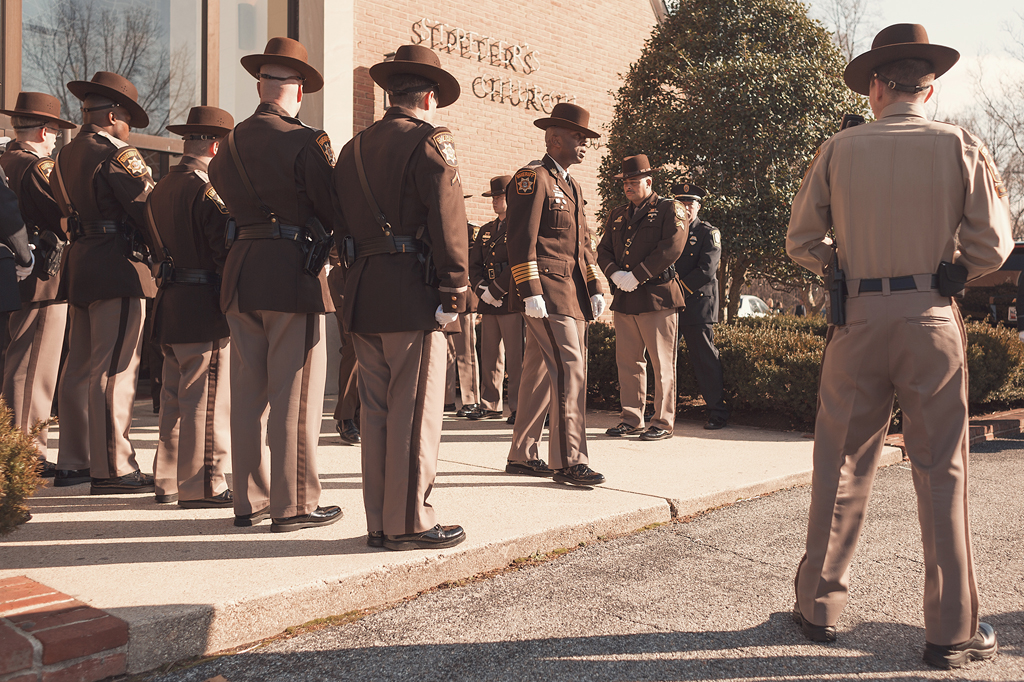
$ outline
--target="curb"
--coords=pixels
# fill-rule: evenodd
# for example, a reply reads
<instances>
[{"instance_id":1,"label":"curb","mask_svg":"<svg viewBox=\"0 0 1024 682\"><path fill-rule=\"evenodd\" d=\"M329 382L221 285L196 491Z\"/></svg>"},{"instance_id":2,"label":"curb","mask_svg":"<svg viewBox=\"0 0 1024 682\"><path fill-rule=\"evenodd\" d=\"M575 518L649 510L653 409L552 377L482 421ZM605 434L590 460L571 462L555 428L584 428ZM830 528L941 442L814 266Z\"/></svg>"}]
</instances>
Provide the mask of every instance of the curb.
<instances>
[{"instance_id":1,"label":"curb","mask_svg":"<svg viewBox=\"0 0 1024 682\"><path fill-rule=\"evenodd\" d=\"M1020 435L1024 430L1024 410L1013 410L989 415L983 419L977 419L969 421L969 444L973 444L1007 436ZM903 459L908 460L903 434L892 434L886 437L885 445L899 448L903 454Z\"/></svg>"}]
</instances>

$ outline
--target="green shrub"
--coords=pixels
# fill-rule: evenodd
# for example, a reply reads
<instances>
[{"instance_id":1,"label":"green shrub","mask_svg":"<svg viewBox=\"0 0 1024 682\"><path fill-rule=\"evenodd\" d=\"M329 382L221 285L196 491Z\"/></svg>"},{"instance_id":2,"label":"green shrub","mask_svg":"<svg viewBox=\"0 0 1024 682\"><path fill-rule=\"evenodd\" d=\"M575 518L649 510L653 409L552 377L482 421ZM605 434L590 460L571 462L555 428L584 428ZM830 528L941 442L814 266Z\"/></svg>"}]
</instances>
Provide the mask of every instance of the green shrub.
<instances>
[{"instance_id":1,"label":"green shrub","mask_svg":"<svg viewBox=\"0 0 1024 682\"><path fill-rule=\"evenodd\" d=\"M969 322L966 326L968 342L967 352L969 379L968 399L971 406L980 406L987 403L1019 401L1024 398L1024 349L1016 331L1003 327L994 328L985 323Z\"/></svg>"},{"instance_id":2,"label":"green shrub","mask_svg":"<svg viewBox=\"0 0 1024 682\"><path fill-rule=\"evenodd\" d=\"M613 326L600 322L589 324L588 340L587 406L592 408L599 409L614 410L619 408L619 388L615 350L615 334Z\"/></svg>"},{"instance_id":3,"label":"green shrub","mask_svg":"<svg viewBox=\"0 0 1024 682\"><path fill-rule=\"evenodd\" d=\"M0 537L9 533L18 525L23 522L28 511L26 501L42 483L38 470L38 453L35 440L35 434L42 425L38 425L29 435L12 425L12 413L4 401L0 397Z\"/></svg>"},{"instance_id":4,"label":"green shrub","mask_svg":"<svg viewBox=\"0 0 1024 682\"><path fill-rule=\"evenodd\" d=\"M828 325L825 317L818 315L800 317L790 314L775 314L770 316L760 317L746 317L736 318L733 327L752 328L770 327L779 329L809 333L825 339Z\"/></svg>"}]
</instances>

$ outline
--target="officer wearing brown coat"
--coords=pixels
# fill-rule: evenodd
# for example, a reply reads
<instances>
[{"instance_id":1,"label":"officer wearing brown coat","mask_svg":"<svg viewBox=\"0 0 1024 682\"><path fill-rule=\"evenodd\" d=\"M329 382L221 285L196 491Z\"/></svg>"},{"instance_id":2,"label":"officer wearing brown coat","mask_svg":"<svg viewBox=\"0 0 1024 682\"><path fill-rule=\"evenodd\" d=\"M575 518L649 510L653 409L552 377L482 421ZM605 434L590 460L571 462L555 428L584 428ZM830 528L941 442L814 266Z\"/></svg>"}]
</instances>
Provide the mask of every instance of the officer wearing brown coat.
<instances>
[{"instance_id":1,"label":"officer wearing brown coat","mask_svg":"<svg viewBox=\"0 0 1024 682\"><path fill-rule=\"evenodd\" d=\"M360 445L361 435L357 419L359 408L358 379L357 364L351 334L345 330L343 321L344 299L344 272L336 248L332 250L331 261L332 267L328 275L328 282L335 311L335 319L338 327L341 344L339 351L340 357L338 372L338 395L336 407L333 416L341 441L349 445Z\"/></svg>"},{"instance_id":2,"label":"officer wearing brown coat","mask_svg":"<svg viewBox=\"0 0 1024 682\"><path fill-rule=\"evenodd\" d=\"M172 166L150 194L147 215L154 245L159 291L153 305L153 340L160 345L163 355L158 444L154 467L157 502L175 502L182 508L215 508L232 506L233 499L224 475L230 452L229 329L219 304L219 273L226 257L225 234L229 211L209 181L208 165L234 124L231 114L215 107L201 106L191 108L186 124L166 126L168 131L184 137L184 153L179 164Z\"/></svg>"},{"instance_id":3,"label":"officer wearing brown coat","mask_svg":"<svg viewBox=\"0 0 1024 682\"><path fill-rule=\"evenodd\" d=\"M913 474L923 546L925 663L940 668L960 667L970 660L994 657L998 648L993 626L979 622L979 601L972 555L968 506L968 428L966 336L961 316L951 297L967 281L998 269L1013 249L1006 189L984 144L961 127L927 120L924 105L933 92L932 82L955 64L960 54L948 47L930 44L923 25L896 24L880 31L870 50L851 61L843 74L850 89L868 97L876 121L842 130L821 145L795 197L787 237L787 251L794 260L820 276L835 251L847 282L845 319L829 326L822 367L815 430L813 473L806 550L797 570L794 618L809 639L824 642L836 640L836 624L848 599L849 567L865 517L869 496L896 394L904 415L904 436ZM833 229L836 242L825 236Z\"/></svg>"},{"instance_id":4,"label":"officer wearing brown coat","mask_svg":"<svg viewBox=\"0 0 1024 682\"><path fill-rule=\"evenodd\" d=\"M647 441L672 438L674 426L676 397L677 309L684 307L685 297L673 265L686 244L688 231L683 207L672 199L660 198L652 189L651 168L648 158L643 154L624 158L622 172L614 177L622 180L629 203L614 208L609 214L597 252L599 266L614 286L614 297L611 306L614 315L616 357L622 411L620 424L606 431L608 435L620 437L640 433L640 439ZM654 415L649 429L643 430L647 388L645 352L649 352L655 376Z\"/></svg>"},{"instance_id":5,"label":"officer wearing brown coat","mask_svg":"<svg viewBox=\"0 0 1024 682\"><path fill-rule=\"evenodd\" d=\"M333 175L340 208L339 249L348 266L345 278L344 319L353 339L358 363L361 418L363 492L370 546L399 550L452 546L466 539L461 526L440 526L427 499L434 483L442 423L447 345L444 330L465 309L468 290L467 262L468 258L465 206L453 135L448 129L432 125L438 109L454 103L461 92L457 79L441 68L437 55L425 46L399 46L393 60L371 66L370 77L387 92L391 103L384 116L343 147Z\"/></svg>"},{"instance_id":6,"label":"officer wearing brown coat","mask_svg":"<svg viewBox=\"0 0 1024 682\"><path fill-rule=\"evenodd\" d=\"M589 112L574 104L562 102L555 105L550 116L536 120L534 125L545 130L546 153L543 159L517 171L508 192L508 247L510 267L515 284L511 294L511 309L526 314L527 334L519 408L506 472L552 477L559 482L583 486L603 483L606 477L590 469L585 429L586 371L586 321L599 318L604 309L598 270L585 217L582 190L578 182L568 174L567 167L583 161L587 139L600 136L588 128ZM549 405L551 409L549 445L550 468L538 455L538 446Z\"/></svg>"},{"instance_id":7,"label":"officer wearing brown coat","mask_svg":"<svg viewBox=\"0 0 1024 682\"><path fill-rule=\"evenodd\" d=\"M503 417L502 394L505 372L508 372L508 402L511 413L507 423L515 424L522 372L524 336L525 330L522 315L510 310L511 269L508 262L506 189L512 179L510 174L491 178L489 191L481 196L490 197L498 218L482 226L471 250L469 267L471 288L480 296L478 310L481 320L481 403L476 410L467 415L470 420L497 419Z\"/></svg>"},{"instance_id":8,"label":"officer wearing brown coat","mask_svg":"<svg viewBox=\"0 0 1024 682\"><path fill-rule=\"evenodd\" d=\"M11 314L9 326L11 340L5 354L3 392L15 416L15 422L26 434L39 421L49 420L55 391L68 313L66 301L57 301L61 255L66 239L60 223L62 215L50 189L49 178L54 166L51 156L60 130L74 128L75 124L60 118L60 101L52 95L32 92L20 92L14 109L1 111L11 117L17 140L9 144L0 161L19 200L19 205L34 247L34 264L30 272L20 283L21 309ZM48 429L44 427L38 434L37 446L44 461L46 457Z\"/></svg>"},{"instance_id":9,"label":"officer wearing brown coat","mask_svg":"<svg viewBox=\"0 0 1024 682\"><path fill-rule=\"evenodd\" d=\"M462 405L456 412L456 417L467 417L479 408L480 396L480 364L477 354L477 336L476 329L479 298L471 288L467 294L466 310L458 315L458 331L448 335L448 351L445 404L455 404L455 378L457 373L459 392ZM467 242L471 251L479 232L479 225L467 221ZM463 195L467 199L473 195Z\"/></svg>"},{"instance_id":10,"label":"officer wearing brown coat","mask_svg":"<svg viewBox=\"0 0 1024 682\"><path fill-rule=\"evenodd\" d=\"M128 438L137 382L145 309L143 298L152 298L157 291L148 265L144 239L145 203L154 183L140 152L126 142L130 127L148 127L149 117L137 101L137 89L126 79L114 73L100 71L89 81L72 81L66 86L83 104L83 124L77 136L61 150L48 180L66 222L69 239L61 285L69 303L68 355L58 385L61 432L57 466L66 483L92 479L92 494L154 492L152 476L140 473L132 443Z\"/></svg>"},{"instance_id":11,"label":"officer wearing brown coat","mask_svg":"<svg viewBox=\"0 0 1024 682\"><path fill-rule=\"evenodd\" d=\"M210 180L229 210L235 229L229 228L230 246L222 274L221 307L226 314L231 338L231 444L235 525L251 526L271 515L273 532L284 532L333 523L342 517L340 507L318 507L321 489L315 464L326 378L325 313L333 310L322 262L307 261L324 246L334 222L330 177L334 157L327 134L304 125L297 118L303 93L320 91L324 82L319 72L308 64L306 48L293 39L278 37L268 40L264 53L243 56L241 65L256 78L261 102L252 116L240 123L225 139L209 166Z\"/></svg>"}]
</instances>

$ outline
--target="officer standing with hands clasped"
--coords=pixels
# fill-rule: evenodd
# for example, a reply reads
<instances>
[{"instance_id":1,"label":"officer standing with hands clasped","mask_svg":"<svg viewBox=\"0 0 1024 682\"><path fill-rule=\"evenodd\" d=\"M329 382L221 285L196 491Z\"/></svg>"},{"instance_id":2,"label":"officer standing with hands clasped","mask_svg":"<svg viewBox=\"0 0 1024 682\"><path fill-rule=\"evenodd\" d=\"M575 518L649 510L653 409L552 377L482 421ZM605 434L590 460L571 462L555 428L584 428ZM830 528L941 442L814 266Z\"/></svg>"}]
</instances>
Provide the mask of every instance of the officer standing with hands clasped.
<instances>
[{"instance_id":1,"label":"officer standing with hands clasped","mask_svg":"<svg viewBox=\"0 0 1024 682\"><path fill-rule=\"evenodd\" d=\"M675 262L682 252L687 238L687 212L682 204L653 192L651 175L654 171L645 154L625 158L622 162L622 172L614 177L622 180L628 203L614 208L609 214L597 252L598 264L615 287L611 308L614 313L616 360L620 388L621 422L605 434L618 437L640 433L640 441L666 440L673 435L676 402L677 312L685 303L682 287L676 275ZM654 415L649 429L643 429L647 389L645 352L649 352L655 377Z\"/></svg>"},{"instance_id":2,"label":"officer standing with hands clasped","mask_svg":"<svg viewBox=\"0 0 1024 682\"><path fill-rule=\"evenodd\" d=\"M605 476L589 468L586 434L586 334L588 321L599 318L605 307L598 271L585 216L582 188L566 169L584 160L587 139L601 136L588 128L589 112L574 104L562 101L553 107L551 115L533 123L545 131L546 155L515 173L507 195L509 262L515 285L511 292L511 309L525 313L527 333L519 407L506 469L508 473L547 477L569 485L590 486L605 483ZM551 411L549 442L550 469L537 453L548 407Z\"/></svg>"},{"instance_id":3,"label":"officer standing with hands clasped","mask_svg":"<svg viewBox=\"0 0 1024 682\"><path fill-rule=\"evenodd\" d=\"M843 78L852 91L867 96L877 121L843 130L822 144L809 167L793 204L786 250L795 261L820 276L836 251L847 285L845 320L833 309L821 370L813 459L812 493L805 554L796 570L794 619L808 638L822 643L836 640L836 625L848 598L849 566L860 534L895 395L903 409L905 444L912 468L923 544L925 663L940 668L960 667L969 660L994 657L998 647L994 628L980 621L968 516L968 428L966 334L959 310L951 298L969 280L997 270L1013 248L1006 191L984 143L961 127L927 120L924 104L933 94L933 81L954 66L960 55L954 49L930 43L923 25L899 24L884 28L873 40L872 49L849 62ZM834 228L836 244L825 235Z\"/></svg>"}]
</instances>

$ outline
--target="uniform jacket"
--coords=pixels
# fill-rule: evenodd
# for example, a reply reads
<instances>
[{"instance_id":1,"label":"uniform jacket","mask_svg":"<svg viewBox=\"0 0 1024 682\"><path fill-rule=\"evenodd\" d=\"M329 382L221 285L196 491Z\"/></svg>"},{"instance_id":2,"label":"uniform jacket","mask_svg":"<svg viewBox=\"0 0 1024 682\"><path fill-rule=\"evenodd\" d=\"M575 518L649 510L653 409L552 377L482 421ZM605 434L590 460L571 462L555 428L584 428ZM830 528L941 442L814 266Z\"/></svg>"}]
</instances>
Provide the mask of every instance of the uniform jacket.
<instances>
[{"instance_id":1,"label":"uniform jacket","mask_svg":"<svg viewBox=\"0 0 1024 682\"><path fill-rule=\"evenodd\" d=\"M433 126L402 107L390 107L384 117L359 134L365 172L372 195L392 227L394 237L417 238L430 248L429 256L423 253L379 254L357 259L345 274L344 325L348 332L373 333L440 329L434 317L439 304L447 312L467 311L469 247L464 199L453 137L449 129ZM341 151L333 176L340 210L340 228L337 236L339 249L343 249L342 240L350 235L357 245L384 235L364 195L356 170L354 141L350 141ZM425 258L432 258L438 281L437 285L425 282Z\"/></svg>"},{"instance_id":2,"label":"uniform jacket","mask_svg":"<svg viewBox=\"0 0 1024 682\"><path fill-rule=\"evenodd\" d=\"M333 230L336 220L332 204L331 175L334 157L329 138L325 132L308 127L274 103L261 103L253 115L234 127L234 141L240 159L260 201L286 225L305 227L312 218L317 217L329 235ZM296 313L330 312L334 311L324 271L316 278L304 272L305 251L300 241L268 238L235 240L229 250L223 270L221 289L221 307L225 311L236 296L239 313L261 310ZM229 141L225 138L209 167L210 180L239 227L270 224L267 215L252 201L234 162Z\"/></svg>"},{"instance_id":3,"label":"uniform jacket","mask_svg":"<svg viewBox=\"0 0 1024 682\"><path fill-rule=\"evenodd\" d=\"M647 283L650 279L660 275L680 257L688 234L684 208L673 199L662 198L653 193L630 215L631 203L616 207L609 214L597 252L598 265L609 279L612 273L621 270L631 271L640 283L631 293L615 289L611 309L619 313L636 314L683 307L685 303L682 287L677 278L665 283Z\"/></svg>"},{"instance_id":4,"label":"uniform jacket","mask_svg":"<svg viewBox=\"0 0 1024 682\"><path fill-rule=\"evenodd\" d=\"M680 313L680 324L702 325L716 323L718 319L718 288L717 271L721 256L721 237L718 229L699 218L689 228L689 233L682 254L676 262L676 269L686 297L685 309Z\"/></svg>"},{"instance_id":5,"label":"uniform jacket","mask_svg":"<svg viewBox=\"0 0 1024 682\"><path fill-rule=\"evenodd\" d=\"M794 201L787 237L787 252L797 263L820 275L832 252L826 232L834 226L840 263L852 291L860 279L935 274L941 261L951 261L965 266L971 279L998 270L1013 248L1007 194L986 146L966 130L954 125L928 121L923 105L902 102L885 107L877 121L841 131L824 143L811 163Z\"/></svg>"},{"instance_id":6,"label":"uniform jacket","mask_svg":"<svg viewBox=\"0 0 1024 682\"><path fill-rule=\"evenodd\" d=\"M479 298L479 294L471 285L467 292L465 313L478 312L481 304ZM467 226L469 254L471 254L477 238L482 234L481 228L476 226L472 223L468 223ZM469 267L467 262L467 272Z\"/></svg>"},{"instance_id":7,"label":"uniform jacket","mask_svg":"<svg viewBox=\"0 0 1024 682\"><path fill-rule=\"evenodd\" d=\"M483 289L488 289L493 297L501 301L501 306L496 307L480 301L477 312L484 314L508 314L512 312L509 308L510 299L509 290L511 283L511 272L508 260L507 233L507 222L496 219L481 227L477 239L473 245L470 255L470 287L475 292L482 293Z\"/></svg>"},{"instance_id":8,"label":"uniform jacket","mask_svg":"<svg viewBox=\"0 0 1024 682\"><path fill-rule=\"evenodd\" d=\"M31 261L31 253L28 247L27 232L19 210L17 197L7 184L7 177L0 166L0 312L7 312L20 309L20 298L14 265L17 260L19 264L26 265Z\"/></svg>"},{"instance_id":9,"label":"uniform jacket","mask_svg":"<svg viewBox=\"0 0 1024 682\"><path fill-rule=\"evenodd\" d=\"M578 182L570 175L571 185L558 173L554 160L546 154L542 161L534 162L518 171L506 190L509 261L515 286L510 293L510 309L517 313L525 310L523 299L536 295L543 295L548 313L564 315L581 320L593 320L593 313L590 296L602 293L596 262L586 221L582 191Z\"/></svg>"},{"instance_id":10,"label":"uniform jacket","mask_svg":"<svg viewBox=\"0 0 1024 682\"><path fill-rule=\"evenodd\" d=\"M154 184L144 160L137 149L106 133L96 125L86 124L81 127L77 136L58 153L56 166L49 179L52 192L65 217L72 213L59 188L57 169L61 171L70 201L83 223L94 221L119 221L124 225L123 232L79 237L70 243L65 253L61 289L66 291L68 302L77 305L87 305L94 301L127 297L152 298L156 291L149 265L130 259L127 254L128 243L124 232L133 231L143 235L145 201Z\"/></svg>"},{"instance_id":11,"label":"uniform jacket","mask_svg":"<svg viewBox=\"0 0 1024 682\"><path fill-rule=\"evenodd\" d=\"M221 272L226 257L225 232L228 215L227 209L208 180L206 161L183 155L180 164L171 167L149 196L152 217L161 242L173 262L173 267ZM153 339L159 343L198 343L212 341L229 336L226 319L220 308L220 285L168 283L161 287L154 302L153 315ZM154 253L154 261L165 260L166 254Z\"/></svg>"},{"instance_id":12,"label":"uniform jacket","mask_svg":"<svg viewBox=\"0 0 1024 682\"><path fill-rule=\"evenodd\" d=\"M46 254L39 238L40 233L49 232L61 239L66 239L60 225L61 211L51 191L49 179L55 162L48 157L42 157L17 142L11 142L0 159L0 164L7 174L11 188L18 197L20 210L28 231L29 237L36 247L34 268L31 275L19 283L22 302L54 301L58 293L60 274L51 278L47 272Z\"/></svg>"}]
</instances>

